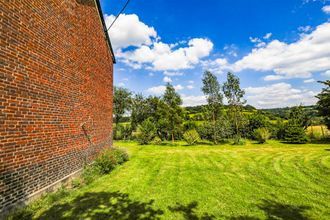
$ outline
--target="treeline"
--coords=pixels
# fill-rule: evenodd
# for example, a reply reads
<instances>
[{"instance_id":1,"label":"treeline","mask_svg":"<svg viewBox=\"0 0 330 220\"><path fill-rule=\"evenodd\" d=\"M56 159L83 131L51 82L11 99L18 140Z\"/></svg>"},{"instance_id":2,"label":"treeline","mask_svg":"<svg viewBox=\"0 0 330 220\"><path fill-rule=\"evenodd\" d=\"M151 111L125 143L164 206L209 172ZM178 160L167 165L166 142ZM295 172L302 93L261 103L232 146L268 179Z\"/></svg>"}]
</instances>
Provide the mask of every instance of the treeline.
<instances>
[{"instance_id":1,"label":"treeline","mask_svg":"<svg viewBox=\"0 0 330 220\"><path fill-rule=\"evenodd\" d=\"M165 91L162 96L153 96L145 97L141 94L134 94L126 89L116 87L114 91L114 120L115 124L114 133L114 138L127 140L134 139L138 141L142 144L154 143L158 144L164 141L186 140L187 144L192 144L197 143L201 139L210 141L216 144L222 142L231 141L235 144L240 144L244 138L257 140L260 143L264 143L270 138L276 139L290 143L305 143L309 140L306 135L306 130L315 120L315 110L312 115L306 108L300 106L289 108L284 117L280 117L268 111L260 111L249 105L245 105L244 94L244 90L240 88L240 81L238 77L229 72L227 75L227 80L221 86L216 76L207 70L202 79L203 85L201 89L207 99L207 105L187 108L182 107L182 99L171 84L167 83ZM327 87L318 97L320 100L317 106L318 111L322 116L322 122L326 123L328 111L324 113L324 108L328 108L327 102L320 101L326 99L329 101L329 81L323 82ZM224 106L223 99L226 98L228 104ZM128 123L121 123L126 120Z\"/></svg>"}]
</instances>

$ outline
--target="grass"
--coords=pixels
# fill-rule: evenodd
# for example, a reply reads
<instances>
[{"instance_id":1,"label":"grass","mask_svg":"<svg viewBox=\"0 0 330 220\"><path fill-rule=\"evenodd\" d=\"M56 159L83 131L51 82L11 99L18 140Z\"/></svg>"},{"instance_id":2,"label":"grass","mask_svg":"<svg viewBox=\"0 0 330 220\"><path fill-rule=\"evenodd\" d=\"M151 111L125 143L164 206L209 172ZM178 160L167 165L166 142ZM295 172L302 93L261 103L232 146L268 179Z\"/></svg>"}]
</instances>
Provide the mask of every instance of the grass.
<instances>
[{"instance_id":1,"label":"grass","mask_svg":"<svg viewBox=\"0 0 330 220\"><path fill-rule=\"evenodd\" d=\"M168 144L160 146L149 145L145 146L138 145L134 142L115 142L116 146L127 148L131 156L130 161L117 168L111 173L98 179L89 185L62 195L55 199L47 197L31 205L29 218L52 219L179 219L195 220L202 219L330 219L330 146L325 144L289 145L270 140L268 144L260 145L248 142L243 146L221 145L217 146L207 145L187 146L182 142L177 142L175 146Z\"/></svg>"}]
</instances>

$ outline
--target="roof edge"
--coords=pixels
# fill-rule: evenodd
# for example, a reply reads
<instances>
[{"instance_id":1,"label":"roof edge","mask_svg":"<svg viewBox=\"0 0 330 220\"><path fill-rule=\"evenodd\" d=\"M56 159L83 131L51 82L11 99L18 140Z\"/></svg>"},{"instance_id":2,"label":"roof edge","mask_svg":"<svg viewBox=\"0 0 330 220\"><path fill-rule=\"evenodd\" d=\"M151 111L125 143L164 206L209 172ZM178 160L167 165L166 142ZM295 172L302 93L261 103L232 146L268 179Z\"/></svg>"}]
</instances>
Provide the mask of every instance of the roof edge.
<instances>
[{"instance_id":1,"label":"roof edge","mask_svg":"<svg viewBox=\"0 0 330 220\"><path fill-rule=\"evenodd\" d=\"M108 46L112 57L112 60L114 64L116 63L116 59L114 53L110 39L108 34L106 25L104 19L101 7L100 2L99 0L94 0L96 4L99 15L103 29L103 33L104 32L107 43Z\"/></svg>"}]
</instances>

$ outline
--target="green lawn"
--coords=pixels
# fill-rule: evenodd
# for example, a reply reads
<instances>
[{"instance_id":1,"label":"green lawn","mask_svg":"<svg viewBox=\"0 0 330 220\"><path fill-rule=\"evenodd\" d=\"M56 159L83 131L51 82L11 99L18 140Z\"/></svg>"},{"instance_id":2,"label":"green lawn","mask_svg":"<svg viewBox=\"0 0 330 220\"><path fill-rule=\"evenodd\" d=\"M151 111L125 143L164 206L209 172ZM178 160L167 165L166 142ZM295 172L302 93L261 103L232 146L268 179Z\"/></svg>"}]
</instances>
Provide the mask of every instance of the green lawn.
<instances>
[{"instance_id":1,"label":"green lawn","mask_svg":"<svg viewBox=\"0 0 330 220\"><path fill-rule=\"evenodd\" d=\"M248 142L245 146L222 145L216 146L197 146L189 147L179 142L177 146L140 146L133 142L115 142L115 146L127 148L131 156L130 161L119 167L110 174L99 179L87 186L63 196L58 200L38 201L44 204L41 209L34 213L34 218L51 219L183 219L191 220L210 219L330 219L330 145L323 144L288 145L272 141L268 144L260 145Z\"/></svg>"}]
</instances>

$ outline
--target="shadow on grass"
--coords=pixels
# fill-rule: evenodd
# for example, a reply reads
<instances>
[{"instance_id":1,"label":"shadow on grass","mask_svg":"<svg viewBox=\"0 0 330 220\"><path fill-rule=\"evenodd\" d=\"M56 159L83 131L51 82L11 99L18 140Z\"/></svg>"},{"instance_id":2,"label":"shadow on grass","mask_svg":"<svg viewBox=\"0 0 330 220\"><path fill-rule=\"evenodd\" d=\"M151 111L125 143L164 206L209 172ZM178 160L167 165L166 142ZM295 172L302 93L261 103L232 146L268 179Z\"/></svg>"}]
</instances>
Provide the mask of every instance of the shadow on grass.
<instances>
[{"instance_id":1,"label":"shadow on grass","mask_svg":"<svg viewBox=\"0 0 330 220\"><path fill-rule=\"evenodd\" d=\"M298 206L286 204L284 204L271 200L263 200L261 204L257 205L258 208L264 212L266 216L266 220L308 220L309 218L305 216L304 212L309 209L311 208L307 206ZM234 220L256 220L260 219L255 217L249 216L239 216L235 217L230 217L227 219Z\"/></svg>"},{"instance_id":2,"label":"shadow on grass","mask_svg":"<svg viewBox=\"0 0 330 220\"><path fill-rule=\"evenodd\" d=\"M117 192L106 192L90 193L86 193L76 198L72 201L62 204L55 204L49 209L44 212L40 215L39 219L89 219L93 220L112 219L151 219L159 219L159 216L163 214L163 211L159 209L153 209L152 206L154 201L145 202L135 201L129 198L128 194Z\"/></svg>"},{"instance_id":3,"label":"shadow on grass","mask_svg":"<svg viewBox=\"0 0 330 220\"><path fill-rule=\"evenodd\" d=\"M177 212L183 215L184 219L189 220L210 220L215 219L215 216L211 215L207 213L203 213L201 217L198 216L195 210L197 209L198 203L194 201L194 202L189 203L188 205L184 205L177 203L174 207L170 207L169 205L168 209L172 212Z\"/></svg>"}]
</instances>

